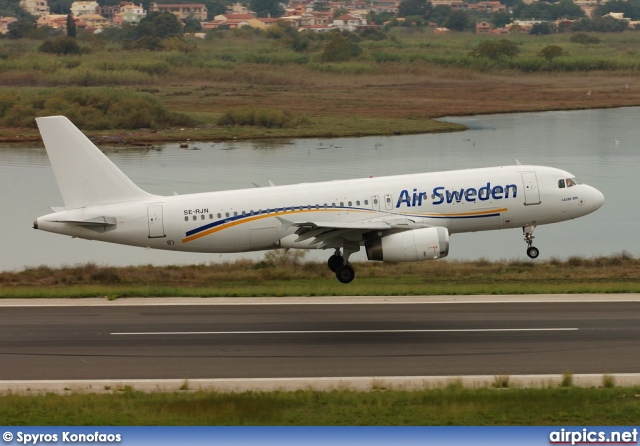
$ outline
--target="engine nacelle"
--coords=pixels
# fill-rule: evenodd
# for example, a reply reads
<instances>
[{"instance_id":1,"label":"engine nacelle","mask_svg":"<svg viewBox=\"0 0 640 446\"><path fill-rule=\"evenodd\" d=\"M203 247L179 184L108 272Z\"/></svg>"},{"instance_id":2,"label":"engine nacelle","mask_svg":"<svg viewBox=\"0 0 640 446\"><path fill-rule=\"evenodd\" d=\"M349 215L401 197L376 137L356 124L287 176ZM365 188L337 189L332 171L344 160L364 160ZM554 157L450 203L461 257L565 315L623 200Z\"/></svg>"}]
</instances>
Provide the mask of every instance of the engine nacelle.
<instances>
[{"instance_id":1,"label":"engine nacelle","mask_svg":"<svg viewBox=\"0 0 640 446\"><path fill-rule=\"evenodd\" d=\"M410 230L393 234L377 239L367 241L365 244L367 256L369 260L374 260L396 262L407 262L429 260L446 257L449 250L449 233L447 228L441 227L431 227L422 229Z\"/></svg>"}]
</instances>

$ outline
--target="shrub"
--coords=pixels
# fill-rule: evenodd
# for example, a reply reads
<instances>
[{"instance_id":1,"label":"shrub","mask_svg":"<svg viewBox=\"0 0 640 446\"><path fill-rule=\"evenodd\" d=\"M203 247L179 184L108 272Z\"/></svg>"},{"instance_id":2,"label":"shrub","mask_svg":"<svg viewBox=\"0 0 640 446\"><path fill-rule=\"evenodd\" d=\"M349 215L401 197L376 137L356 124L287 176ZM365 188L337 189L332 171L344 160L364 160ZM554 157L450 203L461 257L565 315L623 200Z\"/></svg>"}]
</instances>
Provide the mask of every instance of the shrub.
<instances>
[{"instance_id":1,"label":"shrub","mask_svg":"<svg viewBox=\"0 0 640 446\"><path fill-rule=\"evenodd\" d=\"M565 54L563 48L557 45L547 45L539 51L539 55L549 61L550 61Z\"/></svg>"},{"instance_id":2,"label":"shrub","mask_svg":"<svg viewBox=\"0 0 640 446\"><path fill-rule=\"evenodd\" d=\"M111 129L157 128L169 126L184 126L193 124L192 120L185 115L167 111L157 98L147 93L138 93L123 89L70 87L64 89L41 93L33 96L17 95L3 99L0 115L0 125L23 127L35 127L34 116L65 115L78 126L88 130Z\"/></svg>"},{"instance_id":3,"label":"shrub","mask_svg":"<svg viewBox=\"0 0 640 446\"><path fill-rule=\"evenodd\" d=\"M39 48L38 51L46 53L59 54L57 55L80 54L82 50L75 39L71 37L67 36L61 36L54 38L46 39Z\"/></svg>"},{"instance_id":4,"label":"shrub","mask_svg":"<svg viewBox=\"0 0 640 446\"><path fill-rule=\"evenodd\" d=\"M589 34L581 32L580 32L573 34L570 39L571 42L585 45L590 44L597 44L601 42L601 41L598 37L590 36Z\"/></svg>"},{"instance_id":5,"label":"shrub","mask_svg":"<svg viewBox=\"0 0 640 446\"><path fill-rule=\"evenodd\" d=\"M358 44L352 41L348 38L338 33L334 33L326 43L323 51L320 57L321 60L325 62L343 62L359 56L362 51Z\"/></svg>"},{"instance_id":6,"label":"shrub","mask_svg":"<svg viewBox=\"0 0 640 446\"><path fill-rule=\"evenodd\" d=\"M218 121L218 125L227 126L256 126L268 128L276 128L293 127L304 122L304 119L294 117L291 112L272 109L266 109L250 107L243 107L241 108L233 109L226 112Z\"/></svg>"},{"instance_id":7,"label":"shrub","mask_svg":"<svg viewBox=\"0 0 640 446\"><path fill-rule=\"evenodd\" d=\"M518 45L513 41L506 39L501 39L497 41L491 40L485 40L479 44L472 50L471 55L477 58L486 58L496 60L506 57L507 58L511 58L517 56L520 52Z\"/></svg>"}]
</instances>

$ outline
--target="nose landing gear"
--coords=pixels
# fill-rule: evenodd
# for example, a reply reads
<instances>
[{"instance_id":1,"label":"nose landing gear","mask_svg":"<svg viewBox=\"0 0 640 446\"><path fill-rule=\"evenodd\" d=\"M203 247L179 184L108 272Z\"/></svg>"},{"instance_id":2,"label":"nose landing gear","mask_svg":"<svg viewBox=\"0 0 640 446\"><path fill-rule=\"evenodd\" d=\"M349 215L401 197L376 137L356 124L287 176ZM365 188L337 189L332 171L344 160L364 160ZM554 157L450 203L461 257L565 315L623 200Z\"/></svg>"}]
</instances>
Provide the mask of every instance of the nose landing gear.
<instances>
[{"instance_id":1,"label":"nose landing gear","mask_svg":"<svg viewBox=\"0 0 640 446\"><path fill-rule=\"evenodd\" d=\"M536 227L535 225L533 226L528 226L521 228L523 229L524 239L528 246L527 251L527 255L532 259L536 259L539 255L539 249L532 246L534 238L533 233Z\"/></svg>"}]
</instances>

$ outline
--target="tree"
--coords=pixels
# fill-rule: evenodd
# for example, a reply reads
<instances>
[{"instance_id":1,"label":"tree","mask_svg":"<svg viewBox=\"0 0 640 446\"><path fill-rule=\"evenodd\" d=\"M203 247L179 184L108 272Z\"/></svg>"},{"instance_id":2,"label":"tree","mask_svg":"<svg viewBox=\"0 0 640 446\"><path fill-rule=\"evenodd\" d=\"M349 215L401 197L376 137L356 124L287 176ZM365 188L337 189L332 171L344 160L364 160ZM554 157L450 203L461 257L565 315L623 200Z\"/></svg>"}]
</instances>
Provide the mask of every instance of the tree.
<instances>
[{"instance_id":1,"label":"tree","mask_svg":"<svg viewBox=\"0 0 640 446\"><path fill-rule=\"evenodd\" d=\"M330 3L325 1L315 1L313 4L313 8L314 12L328 12L330 9Z\"/></svg>"},{"instance_id":2,"label":"tree","mask_svg":"<svg viewBox=\"0 0 640 446\"><path fill-rule=\"evenodd\" d=\"M182 35L182 24L178 18L169 12L163 11L164 12L153 11L140 21L135 30L138 38L149 37L153 37L161 39Z\"/></svg>"},{"instance_id":3,"label":"tree","mask_svg":"<svg viewBox=\"0 0 640 446\"><path fill-rule=\"evenodd\" d=\"M433 10L430 16L430 20L437 23L439 26L443 26L444 22L445 22L452 11L451 7L447 5L437 5Z\"/></svg>"},{"instance_id":4,"label":"tree","mask_svg":"<svg viewBox=\"0 0 640 446\"><path fill-rule=\"evenodd\" d=\"M565 55L563 48L557 45L547 45L539 51L539 55L544 58L549 62L558 57Z\"/></svg>"},{"instance_id":5,"label":"tree","mask_svg":"<svg viewBox=\"0 0 640 446\"><path fill-rule=\"evenodd\" d=\"M468 29L472 24L468 13L464 11L460 10L456 10L451 12L445 21L444 24L445 27L451 30L460 31L464 31Z\"/></svg>"},{"instance_id":6,"label":"tree","mask_svg":"<svg viewBox=\"0 0 640 446\"><path fill-rule=\"evenodd\" d=\"M202 31L202 27L200 21L192 17L191 17L184 19L184 25L183 32L186 33L194 33Z\"/></svg>"},{"instance_id":7,"label":"tree","mask_svg":"<svg viewBox=\"0 0 640 446\"><path fill-rule=\"evenodd\" d=\"M546 35L550 34L555 31L554 30L552 25L548 22L539 22L532 25L530 32L531 35Z\"/></svg>"},{"instance_id":8,"label":"tree","mask_svg":"<svg viewBox=\"0 0 640 446\"><path fill-rule=\"evenodd\" d=\"M584 18L573 23L572 30L576 32L620 32L625 31L628 27L628 23L623 20L618 20L610 16L604 17L595 17L591 19Z\"/></svg>"},{"instance_id":9,"label":"tree","mask_svg":"<svg viewBox=\"0 0 640 446\"><path fill-rule=\"evenodd\" d=\"M331 35L328 40L320 57L322 61L329 62L340 62L347 61L360 55L362 50L357 43L353 42L345 36L336 32Z\"/></svg>"},{"instance_id":10,"label":"tree","mask_svg":"<svg viewBox=\"0 0 640 446\"><path fill-rule=\"evenodd\" d=\"M36 30L36 25L34 19L28 19L22 18L16 22L9 24L8 29L8 34L9 38L13 39L24 38L33 36Z\"/></svg>"},{"instance_id":11,"label":"tree","mask_svg":"<svg viewBox=\"0 0 640 446\"><path fill-rule=\"evenodd\" d=\"M267 17L276 18L280 17L284 15L284 10L279 0L250 0L249 4L251 9L256 13L258 18L263 18Z\"/></svg>"},{"instance_id":12,"label":"tree","mask_svg":"<svg viewBox=\"0 0 640 446\"><path fill-rule=\"evenodd\" d=\"M76 40L69 36L61 36L56 38L46 39L38 49L39 52L50 53L60 55L79 54L81 53L81 49Z\"/></svg>"},{"instance_id":13,"label":"tree","mask_svg":"<svg viewBox=\"0 0 640 446\"><path fill-rule=\"evenodd\" d=\"M503 58L509 58L517 56L520 52L518 45L513 41L506 39L501 39L497 41L493 40L485 40L479 44L472 50L471 55L477 58L487 58L495 60Z\"/></svg>"},{"instance_id":14,"label":"tree","mask_svg":"<svg viewBox=\"0 0 640 446\"><path fill-rule=\"evenodd\" d=\"M491 15L491 21L495 27L500 28L504 28L507 24L511 23L512 19L510 13L503 11L497 11Z\"/></svg>"},{"instance_id":15,"label":"tree","mask_svg":"<svg viewBox=\"0 0 640 446\"><path fill-rule=\"evenodd\" d=\"M625 17L634 20L640 19L640 0L611 0L608 2L599 5L592 15L600 17L612 12L623 13Z\"/></svg>"},{"instance_id":16,"label":"tree","mask_svg":"<svg viewBox=\"0 0 640 446\"><path fill-rule=\"evenodd\" d=\"M68 36L72 38L76 38L76 25L75 21L71 12L69 12L66 20L67 36Z\"/></svg>"},{"instance_id":17,"label":"tree","mask_svg":"<svg viewBox=\"0 0 640 446\"><path fill-rule=\"evenodd\" d=\"M428 15L431 9L426 0L401 0L398 6L398 17L419 16L424 16Z\"/></svg>"}]
</instances>

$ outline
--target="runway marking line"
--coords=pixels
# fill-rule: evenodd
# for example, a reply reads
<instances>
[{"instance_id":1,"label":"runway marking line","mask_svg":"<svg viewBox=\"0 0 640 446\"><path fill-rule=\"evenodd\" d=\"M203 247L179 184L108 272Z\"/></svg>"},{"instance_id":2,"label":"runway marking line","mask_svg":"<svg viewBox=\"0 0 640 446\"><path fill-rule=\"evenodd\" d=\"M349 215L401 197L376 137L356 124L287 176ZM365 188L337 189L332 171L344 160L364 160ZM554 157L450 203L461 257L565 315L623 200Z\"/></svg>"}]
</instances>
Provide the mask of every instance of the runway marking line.
<instances>
[{"instance_id":1,"label":"runway marking line","mask_svg":"<svg viewBox=\"0 0 640 446\"><path fill-rule=\"evenodd\" d=\"M119 332L109 333L112 335L222 335L245 334L328 334L387 333L427 333L478 332L525 332L558 331L578 331L578 328L514 328L510 329L419 329L381 330L296 330L286 331L282 330L272 331L213 331L191 332Z\"/></svg>"}]
</instances>

